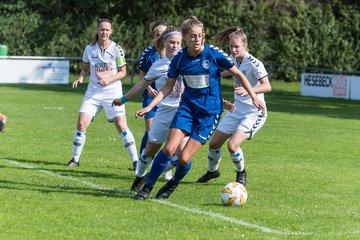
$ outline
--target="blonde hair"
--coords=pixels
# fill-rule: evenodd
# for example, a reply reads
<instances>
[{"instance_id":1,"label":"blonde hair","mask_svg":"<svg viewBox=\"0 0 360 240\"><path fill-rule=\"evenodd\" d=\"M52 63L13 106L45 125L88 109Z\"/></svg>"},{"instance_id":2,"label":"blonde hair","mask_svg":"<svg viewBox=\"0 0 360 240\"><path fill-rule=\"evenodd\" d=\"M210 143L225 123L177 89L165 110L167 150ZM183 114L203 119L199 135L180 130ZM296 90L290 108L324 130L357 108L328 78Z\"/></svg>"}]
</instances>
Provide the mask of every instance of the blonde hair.
<instances>
[{"instance_id":1,"label":"blonde hair","mask_svg":"<svg viewBox=\"0 0 360 240\"><path fill-rule=\"evenodd\" d=\"M195 16L191 16L181 24L181 31L184 37L189 33L192 28L197 27L201 28L204 35L203 41L202 44L206 43L205 42L205 33L204 24Z\"/></svg>"},{"instance_id":2,"label":"blonde hair","mask_svg":"<svg viewBox=\"0 0 360 240\"><path fill-rule=\"evenodd\" d=\"M154 38L154 33L155 35L156 30L162 27L168 27L169 25L166 21L161 19L162 20L159 20L155 21L150 24L150 29L152 41L150 42L155 45L156 45L156 42L157 38Z\"/></svg>"},{"instance_id":3,"label":"blonde hair","mask_svg":"<svg viewBox=\"0 0 360 240\"><path fill-rule=\"evenodd\" d=\"M159 56L161 57L165 55L165 51L164 40L166 40L167 36L169 36L169 33L174 32L178 32L180 35L180 31L179 29L175 27L170 25L164 31L155 41L155 45L157 49Z\"/></svg>"},{"instance_id":4,"label":"blonde hair","mask_svg":"<svg viewBox=\"0 0 360 240\"><path fill-rule=\"evenodd\" d=\"M161 19L162 20L153 21L155 22L150 23L150 30L151 34L153 34L157 28L163 26L168 27L169 25L166 21Z\"/></svg>"},{"instance_id":5,"label":"blonde hair","mask_svg":"<svg viewBox=\"0 0 360 240\"><path fill-rule=\"evenodd\" d=\"M215 35L212 39L213 39L215 44L221 46L229 42L231 38L236 37L240 38L246 47L247 49L248 43L247 37L246 35L241 27L235 26L231 26L220 32Z\"/></svg>"}]
</instances>

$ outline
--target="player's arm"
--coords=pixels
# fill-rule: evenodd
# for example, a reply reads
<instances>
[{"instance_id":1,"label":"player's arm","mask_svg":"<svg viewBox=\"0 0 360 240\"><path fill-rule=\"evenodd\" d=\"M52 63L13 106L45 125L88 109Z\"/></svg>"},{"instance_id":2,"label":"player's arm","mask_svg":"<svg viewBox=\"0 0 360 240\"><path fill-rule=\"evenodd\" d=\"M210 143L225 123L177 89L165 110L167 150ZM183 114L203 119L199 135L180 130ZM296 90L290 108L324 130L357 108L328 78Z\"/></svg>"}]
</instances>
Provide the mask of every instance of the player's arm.
<instances>
[{"instance_id":1,"label":"player's arm","mask_svg":"<svg viewBox=\"0 0 360 240\"><path fill-rule=\"evenodd\" d=\"M264 77L259 80L260 84L255 87L254 89L255 93L264 93L271 92L272 90L272 89L268 76L266 76Z\"/></svg>"},{"instance_id":2,"label":"player's arm","mask_svg":"<svg viewBox=\"0 0 360 240\"><path fill-rule=\"evenodd\" d=\"M152 83L154 82L154 80L150 81L148 81L144 79L140 80L142 81L137 82L137 84L132 87L125 95L120 98L114 99L112 103L112 105L120 106L140 93Z\"/></svg>"},{"instance_id":3,"label":"player's arm","mask_svg":"<svg viewBox=\"0 0 360 240\"><path fill-rule=\"evenodd\" d=\"M266 76L259 80L260 84L256 86L253 88L256 94L269 92L272 90L271 85L269 81L268 76ZM241 96L245 96L249 94L248 93L243 87L236 87L235 89L235 93Z\"/></svg>"},{"instance_id":4,"label":"player's arm","mask_svg":"<svg viewBox=\"0 0 360 240\"><path fill-rule=\"evenodd\" d=\"M233 75L240 81L242 85L248 93L252 99L253 100L253 104L260 110L265 113L266 109L263 102L258 98L254 90L246 77L236 66L233 66L227 70Z\"/></svg>"},{"instance_id":5,"label":"player's arm","mask_svg":"<svg viewBox=\"0 0 360 240\"><path fill-rule=\"evenodd\" d=\"M148 95L151 97L155 97L157 93L157 92L153 87L152 89L151 85L149 85L145 88L148 90ZM140 73L139 75L140 79L143 79L146 74L147 73L143 71L141 70L140 69Z\"/></svg>"},{"instance_id":6,"label":"player's arm","mask_svg":"<svg viewBox=\"0 0 360 240\"><path fill-rule=\"evenodd\" d=\"M137 111L135 115L138 116L142 117L143 116L153 108L163 99L172 91L174 86L176 82L176 79L174 78L167 78L167 80L165 84L161 89L156 96L148 106L138 111Z\"/></svg>"},{"instance_id":7,"label":"player's arm","mask_svg":"<svg viewBox=\"0 0 360 240\"><path fill-rule=\"evenodd\" d=\"M89 75L90 65L91 64L83 62L82 68L80 74L79 78L73 82L72 87L73 88L77 88L78 85L82 83L83 83L84 78L88 73Z\"/></svg>"},{"instance_id":8,"label":"player's arm","mask_svg":"<svg viewBox=\"0 0 360 240\"><path fill-rule=\"evenodd\" d=\"M232 76L230 72L227 70L221 72L221 77L228 77Z\"/></svg>"}]
</instances>

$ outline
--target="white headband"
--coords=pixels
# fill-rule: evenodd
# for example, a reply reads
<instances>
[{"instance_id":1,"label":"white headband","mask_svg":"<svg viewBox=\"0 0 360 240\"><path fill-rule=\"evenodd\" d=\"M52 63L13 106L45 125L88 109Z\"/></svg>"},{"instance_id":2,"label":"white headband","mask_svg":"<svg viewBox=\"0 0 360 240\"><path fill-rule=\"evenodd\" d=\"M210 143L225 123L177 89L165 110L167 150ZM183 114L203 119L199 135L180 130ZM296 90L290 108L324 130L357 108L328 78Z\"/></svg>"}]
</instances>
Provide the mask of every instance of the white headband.
<instances>
[{"instance_id":1,"label":"white headband","mask_svg":"<svg viewBox=\"0 0 360 240\"><path fill-rule=\"evenodd\" d=\"M174 35L182 36L182 34L178 31L172 31L170 32L169 32L165 34L164 35L164 39L166 40L169 36Z\"/></svg>"}]
</instances>

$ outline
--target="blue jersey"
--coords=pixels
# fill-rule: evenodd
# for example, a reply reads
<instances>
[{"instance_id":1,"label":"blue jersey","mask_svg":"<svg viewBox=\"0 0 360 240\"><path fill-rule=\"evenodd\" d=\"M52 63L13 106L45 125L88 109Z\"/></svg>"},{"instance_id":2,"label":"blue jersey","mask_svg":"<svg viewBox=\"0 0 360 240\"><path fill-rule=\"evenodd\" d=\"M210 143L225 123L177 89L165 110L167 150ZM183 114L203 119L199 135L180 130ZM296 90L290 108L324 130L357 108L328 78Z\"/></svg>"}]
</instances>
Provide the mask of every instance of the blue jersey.
<instances>
[{"instance_id":1,"label":"blue jersey","mask_svg":"<svg viewBox=\"0 0 360 240\"><path fill-rule=\"evenodd\" d=\"M212 45L205 44L203 52L194 58L187 55L187 48L183 48L172 60L168 74L169 78L176 78L180 75L183 77L185 88L181 101L184 102L195 111L201 114L219 114L223 112L221 92L221 71L231 68L234 64L229 56L219 48Z\"/></svg>"},{"instance_id":2,"label":"blue jersey","mask_svg":"<svg viewBox=\"0 0 360 240\"><path fill-rule=\"evenodd\" d=\"M140 58L139 67L143 72L147 73L149 70L151 66L159 57L156 47L152 45L150 45L143 51Z\"/></svg>"},{"instance_id":3,"label":"blue jersey","mask_svg":"<svg viewBox=\"0 0 360 240\"><path fill-rule=\"evenodd\" d=\"M154 45L150 45L143 51L140 58L139 65L140 70L141 70L146 73L148 72L152 64L159 59L159 56L156 48ZM150 103L152 99L149 95L148 97L148 92L146 88L143 92L143 97L146 98L151 99L150 101ZM156 89L155 83L152 83L151 86L152 88Z\"/></svg>"}]
</instances>

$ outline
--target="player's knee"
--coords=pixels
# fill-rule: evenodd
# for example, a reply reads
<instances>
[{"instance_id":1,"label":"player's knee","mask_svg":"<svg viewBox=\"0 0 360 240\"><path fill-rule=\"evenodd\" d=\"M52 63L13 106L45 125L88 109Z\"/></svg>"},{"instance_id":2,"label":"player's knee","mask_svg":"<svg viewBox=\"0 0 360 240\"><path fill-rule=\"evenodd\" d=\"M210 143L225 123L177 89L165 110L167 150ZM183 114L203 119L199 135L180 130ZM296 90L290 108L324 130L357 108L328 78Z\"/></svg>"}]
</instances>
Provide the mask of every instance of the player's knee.
<instances>
[{"instance_id":1,"label":"player's knee","mask_svg":"<svg viewBox=\"0 0 360 240\"><path fill-rule=\"evenodd\" d=\"M88 127L88 123L86 121L82 120L81 119L78 123L77 128L80 132L81 130L81 132L86 131L87 127Z\"/></svg>"},{"instance_id":2,"label":"player's knee","mask_svg":"<svg viewBox=\"0 0 360 240\"><path fill-rule=\"evenodd\" d=\"M212 141L212 139L209 143L209 148L212 149L219 149L222 145L222 144L216 141Z\"/></svg>"},{"instance_id":3,"label":"player's knee","mask_svg":"<svg viewBox=\"0 0 360 240\"><path fill-rule=\"evenodd\" d=\"M234 143L234 142L230 140L229 139L228 144L227 146L230 153L235 153L238 149L240 147L239 145Z\"/></svg>"},{"instance_id":4,"label":"player's knee","mask_svg":"<svg viewBox=\"0 0 360 240\"><path fill-rule=\"evenodd\" d=\"M179 165L183 166L187 165L190 161L192 159L189 159L179 158L178 163Z\"/></svg>"}]
</instances>

